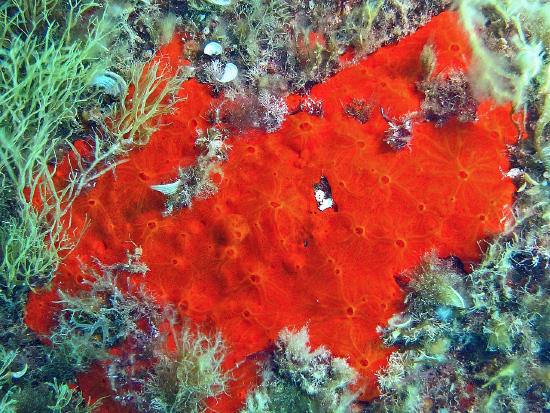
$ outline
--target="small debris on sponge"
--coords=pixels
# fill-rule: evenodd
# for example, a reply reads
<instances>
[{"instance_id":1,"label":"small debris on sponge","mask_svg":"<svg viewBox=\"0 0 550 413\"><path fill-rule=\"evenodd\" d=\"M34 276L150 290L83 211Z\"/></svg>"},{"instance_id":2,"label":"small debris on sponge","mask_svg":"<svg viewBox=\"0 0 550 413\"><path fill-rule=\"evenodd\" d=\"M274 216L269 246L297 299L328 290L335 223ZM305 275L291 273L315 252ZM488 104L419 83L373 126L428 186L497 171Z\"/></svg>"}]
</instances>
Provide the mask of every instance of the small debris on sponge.
<instances>
[{"instance_id":1,"label":"small debris on sponge","mask_svg":"<svg viewBox=\"0 0 550 413\"><path fill-rule=\"evenodd\" d=\"M413 112L408 114L397 120L389 118L384 111L383 108L380 108L382 116L389 124L389 128L386 132L384 140L389 146L397 152L406 147L410 147L413 136L412 134L413 118L417 113Z\"/></svg>"},{"instance_id":2,"label":"small debris on sponge","mask_svg":"<svg viewBox=\"0 0 550 413\"><path fill-rule=\"evenodd\" d=\"M331 188L328 182L327 178L322 176L319 183L314 184L314 192L317 203L318 209L322 211L333 207L333 201L331 193Z\"/></svg>"}]
</instances>

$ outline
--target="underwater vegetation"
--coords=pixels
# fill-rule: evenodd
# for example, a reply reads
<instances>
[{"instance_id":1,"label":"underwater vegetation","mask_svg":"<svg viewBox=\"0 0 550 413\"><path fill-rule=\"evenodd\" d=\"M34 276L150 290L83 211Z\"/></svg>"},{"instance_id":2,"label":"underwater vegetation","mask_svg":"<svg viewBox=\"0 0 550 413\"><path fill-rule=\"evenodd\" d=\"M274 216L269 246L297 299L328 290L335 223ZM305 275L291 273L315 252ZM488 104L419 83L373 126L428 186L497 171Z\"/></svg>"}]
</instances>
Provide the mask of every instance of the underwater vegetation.
<instances>
[{"instance_id":1,"label":"underwater vegetation","mask_svg":"<svg viewBox=\"0 0 550 413\"><path fill-rule=\"evenodd\" d=\"M179 80L157 90L158 80L154 72L133 90L134 95L148 101L133 100L135 104L123 105L126 94L126 84L120 75L112 74L110 84L108 68L114 64L107 53L126 27L123 17L112 14L95 2L78 1L62 4L56 1L8 1L0 5L1 59L0 177L2 194L0 206L2 225L0 232L2 265L0 269L2 337L2 352L6 356L3 386L4 410L31 411L47 408L53 411L95 411L100 403L87 403L76 389L67 387L74 370L65 360L64 355L41 345L37 336L28 331L22 322L26 298L30 290L45 288L55 275L64 257L71 252L86 226L76 231L69 231L72 203L82 193L92 188L96 179L114 168L121 161L119 157L135 145L141 144L156 127L149 119L170 110L170 103L160 103ZM71 156L66 183L62 188L56 187L52 180L62 159L69 152ZM93 143L92 155L84 161L75 146L84 135ZM136 62L129 73L142 72L145 63ZM156 90L156 97L150 100L152 87ZM42 398L29 397L37 391ZM112 79L117 79L118 85L112 85Z\"/></svg>"},{"instance_id":2,"label":"underwater vegetation","mask_svg":"<svg viewBox=\"0 0 550 413\"><path fill-rule=\"evenodd\" d=\"M73 224L77 227L92 220L75 253L64 261L62 290L83 288L81 260L89 250L103 263L123 262L130 240L143 248L143 260L151 270L141 279L162 303L173 305L182 317L221 330L230 349L225 363L238 368L232 375L240 379L228 383L229 401L223 395L215 409L239 410L256 378L255 364L281 330L289 325L309 325L312 349L324 345L337 357L350 357L348 363L360 372L358 385L375 395L375 374L390 353L379 344L376 328L400 308L402 298L392 268L406 269L418 262L417 250L430 249L435 244L473 260L478 256L477 239L500 228L501 206L511 202L513 187L509 180L503 180L499 167L507 168L502 139L516 140L516 130L505 107L490 111L487 104L478 108L483 117L477 124L450 119L440 127L417 119L412 147L396 153L383 141L389 124L377 110L364 125L345 112L344 103L362 95L380 99L395 119L420 108L423 94L416 92L416 82L423 78L420 56L432 32L457 20L449 13L395 48L372 55L372 60L345 70L314 89L307 101L297 96L288 97L288 106L305 108L288 118L280 131L239 140L225 138L214 131L226 129L231 137L232 123L223 122L223 111L232 109L229 101L216 112L209 88L190 79L181 86L187 99L178 103L178 111L162 120L168 124L156 133L141 150L130 153L127 161L116 168L116 177L102 179L73 205ZM182 165L197 165L201 159L211 159L219 164L211 177L219 192L205 200L194 200L191 207L165 215L166 194L157 189L173 188ZM56 323L43 311L60 298L32 294L28 306L27 325L47 336ZM457 52L449 47L461 36L455 32L439 42L439 65L464 65L464 41ZM313 188L323 170L338 208L318 212ZM181 61L184 44L177 38L162 50L164 64ZM209 142L213 151L231 143L227 157L208 156L203 143ZM349 92L349 82L359 76L366 81L363 88ZM478 139L488 131L495 132L489 141ZM324 111L322 118L314 103L321 101ZM417 179L423 164L432 166ZM257 181L258 170L270 178ZM380 208L394 213L381 217ZM399 66L391 56L401 56ZM63 175L53 178L62 184ZM445 184L431 190L444 179ZM365 259L373 263L365 268Z\"/></svg>"},{"instance_id":3,"label":"underwater vegetation","mask_svg":"<svg viewBox=\"0 0 550 413\"><path fill-rule=\"evenodd\" d=\"M274 343L275 348L265 361L262 373L262 383L247 396L246 406L240 413L268 412L272 411L283 412L317 412L321 411L342 412L349 411L351 405L357 395L350 391L350 387L356 380L357 373L348 365L345 359L334 357L325 347L319 347L312 351L308 346L309 338L307 326L298 331L283 329L278 335Z\"/></svg>"},{"instance_id":4,"label":"underwater vegetation","mask_svg":"<svg viewBox=\"0 0 550 413\"><path fill-rule=\"evenodd\" d=\"M368 411L414 412L421 411L469 411L500 412L549 411L548 386L548 258L548 161L548 69L549 29L546 23L550 7L546 2L515 2L465 1L458 6L462 20L471 37L474 59L471 77L475 95L488 94L498 101L511 101L515 109L523 111L526 119L517 125L525 136L510 151L512 169L506 174L515 180L518 188L513 205L508 212L503 233L488 244L481 263L465 272L461 262L455 258L439 259L435 251L427 255L416 271L405 273L406 309L393 317L380 331L386 344L400 347L390 357L388 365L378 376L383 396Z\"/></svg>"},{"instance_id":5,"label":"underwater vegetation","mask_svg":"<svg viewBox=\"0 0 550 413\"><path fill-rule=\"evenodd\" d=\"M353 1L103 1L9 0L0 7L0 247L0 410L23 412L192 412L549 411L548 311L548 160L550 8L545 1L465 0L456 3L379 0ZM331 202L318 209L319 182Z\"/></svg>"}]
</instances>

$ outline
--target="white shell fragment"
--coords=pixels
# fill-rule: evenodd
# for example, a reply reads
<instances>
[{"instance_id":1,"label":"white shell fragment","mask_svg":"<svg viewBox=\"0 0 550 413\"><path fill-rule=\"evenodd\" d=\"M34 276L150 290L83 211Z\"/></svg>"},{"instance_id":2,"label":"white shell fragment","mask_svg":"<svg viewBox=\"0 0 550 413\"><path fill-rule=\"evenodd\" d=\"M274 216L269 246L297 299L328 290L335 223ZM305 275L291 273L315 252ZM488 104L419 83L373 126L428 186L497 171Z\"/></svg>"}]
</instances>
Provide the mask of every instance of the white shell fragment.
<instances>
[{"instance_id":1,"label":"white shell fragment","mask_svg":"<svg viewBox=\"0 0 550 413\"><path fill-rule=\"evenodd\" d=\"M458 292L453 288L449 286L445 286L442 290L443 299L445 304L464 309L466 308L466 304L464 300Z\"/></svg>"},{"instance_id":2,"label":"white shell fragment","mask_svg":"<svg viewBox=\"0 0 550 413\"><path fill-rule=\"evenodd\" d=\"M18 379L24 376L28 368L28 366L26 363L23 368L19 371L15 372L11 372L11 379Z\"/></svg>"},{"instance_id":3,"label":"white shell fragment","mask_svg":"<svg viewBox=\"0 0 550 413\"><path fill-rule=\"evenodd\" d=\"M325 198L325 194L322 190L319 190L315 191L315 196L318 206L319 211L323 211L333 206L333 200L330 198Z\"/></svg>"},{"instance_id":4,"label":"white shell fragment","mask_svg":"<svg viewBox=\"0 0 550 413\"><path fill-rule=\"evenodd\" d=\"M125 81L121 76L116 73L110 71L106 71L106 72L93 78L91 85L100 90L105 94L109 95L116 98L122 99L126 96L127 90L127 85Z\"/></svg>"},{"instance_id":5,"label":"white shell fragment","mask_svg":"<svg viewBox=\"0 0 550 413\"><path fill-rule=\"evenodd\" d=\"M236 78L238 73L238 69L237 66L232 63L227 63L224 69L223 75L220 78L216 78L217 81L221 83L227 83L232 81Z\"/></svg>"},{"instance_id":6,"label":"white shell fragment","mask_svg":"<svg viewBox=\"0 0 550 413\"><path fill-rule=\"evenodd\" d=\"M230 5L232 2L232 0L206 0L207 2L211 4L223 6Z\"/></svg>"},{"instance_id":7,"label":"white shell fragment","mask_svg":"<svg viewBox=\"0 0 550 413\"><path fill-rule=\"evenodd\" d=\"M321 212L329 208L332 208L334 204L331 194L331 188L326 177L321 177L320 182L314 185L314 193L318 208Z\"/></svg>"},{"instance_id":8,"label":"white shell fragment","mask_svg":"<svg viewBox=\"0 0 550 413\"><path fill-rule=\"evenodd\" d=\"M152 185L150 188L163 194L167 196L170 196L176 193L179 186L181 182L179 179L174 182L167 184Z\"/></svg>"},{"instance_id":9,"label":"white shell fragment","mask_svg":"<svg viewBox=\"0 0 550 413\"><path fill-rule=\"evenodd\" d=\"M206 44L203 51L206 55L212 56L216 56L222 54L222 46L218 43L213 41Z\"/></svg>"}]
</instances>

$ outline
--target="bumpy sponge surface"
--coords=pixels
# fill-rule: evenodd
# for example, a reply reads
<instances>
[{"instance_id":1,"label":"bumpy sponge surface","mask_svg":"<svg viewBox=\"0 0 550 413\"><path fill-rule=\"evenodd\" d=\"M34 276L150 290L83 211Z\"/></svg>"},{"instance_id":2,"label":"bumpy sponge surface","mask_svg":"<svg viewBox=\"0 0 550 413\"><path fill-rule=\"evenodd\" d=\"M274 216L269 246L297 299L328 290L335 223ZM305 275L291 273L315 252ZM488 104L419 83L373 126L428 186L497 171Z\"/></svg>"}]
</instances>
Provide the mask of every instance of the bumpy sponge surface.
<instances>
[{"instance_id":1,"label":"bumpy sponge surface","mask_svg":"<svg viewBox=\"0 0 550 413\"><path fill-rule=\"evenodd\" d=\"M509 168L504 146L518 135L509 115L509 107L493 107L489 101L480 103L477 123L462 123L452 118L439 128L430 123L413 124L411 146L395 153L383 140L388 125L379 108L394 120L419 109L422 96L415 86L422 78L419 56L426 42L432 42L438 56L437 71L463 70L470 64L466 38L452 13L443 13L400 44L385 47L359 64L344 70L311 91L311 98L323 101L324 117L302 112L289 116L279 131L269 134L251 132L233 137L229 161L224 166L218 194L193 206L163 218L163 195L148 188L176 175L177 167L190 165L195 159L196 128L207 128L206 114L215 101L207 87L191 80L182 85L182 95L189 97L144 148L131 153L129 162L116 167L116 173L101 177L96 186L75 203L73 225L82 225L86 215L92 223L74 254L67 259L59 280L60 288L74 288L82 279L76 256L89 263L91 254L106 263L124 261L126 250L134 248L129 240L143 248L143 260L152 269L142 280L162 302L173 303L184 316L221 331L231 349L227 367L248 359L249 372L254 372L254 354L266 348L284 327L309 325L312 346L325 345L335 356L347 358L361 376L366 398L376 395L375 372L383 365L390 350L383 348L375 330L402 307L402 294L394 279L395 274L417 264L424 253L436 247L442 256L454 254L466 261L476 261L480 252L479 241L499 231L504 206L511 204L514 185L501 174ZM29 300L27 324L44 333L52 316L46 310L54 299L51 295L35 295ZM219 411L236 411L246 394L248 375L237 372L229 397L215 408ZM336 208L318 211L313 188L323 175L330 183ZM354 100L367 102L372 108L372 117L364 124L344 113L344 107ZM178 64L180 43L176 40L168 47L173 64ZM287 103L291 109L302 97L290 96Z\"/></svg>"}]
</instances>

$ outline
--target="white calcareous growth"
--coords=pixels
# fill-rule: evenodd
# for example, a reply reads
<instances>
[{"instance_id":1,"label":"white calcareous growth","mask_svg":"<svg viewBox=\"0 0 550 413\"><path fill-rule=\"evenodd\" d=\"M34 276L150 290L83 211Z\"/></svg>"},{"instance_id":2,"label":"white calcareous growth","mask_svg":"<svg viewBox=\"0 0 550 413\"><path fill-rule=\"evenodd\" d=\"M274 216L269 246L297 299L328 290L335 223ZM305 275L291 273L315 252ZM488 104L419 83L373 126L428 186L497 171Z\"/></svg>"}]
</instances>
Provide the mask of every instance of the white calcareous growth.
<instances>
[{"instance_id":1,"label":"white calcareous growth","mask_svg":"<svg viewBox=\"0 0 550 413\"><path fill-rule=\"evenodd\" d=\"M314 193L318 208L321 211L331 208L335 205L332 198L331 189L330 185L327 178L322 176L319 183L316 183L313 185L314 189Z\"/></svg>"},{"instance_id":2,"label":"white calcareous growth","mask_svg":"<svg viewBox=\"0 0 550 413\"><path fill-rule=\"evenodd\" d=\"M319 211L323 211L329 208L332 208L333 204L333 202L332 198L327 198L325 193L321 190L316 190L315 192L315 196L318 206Z\"/></svg>"}]
</instances>

